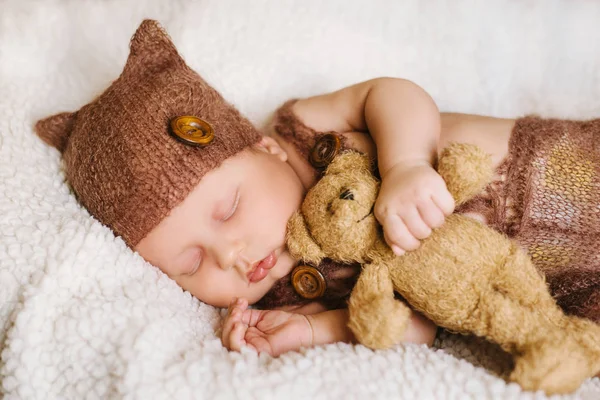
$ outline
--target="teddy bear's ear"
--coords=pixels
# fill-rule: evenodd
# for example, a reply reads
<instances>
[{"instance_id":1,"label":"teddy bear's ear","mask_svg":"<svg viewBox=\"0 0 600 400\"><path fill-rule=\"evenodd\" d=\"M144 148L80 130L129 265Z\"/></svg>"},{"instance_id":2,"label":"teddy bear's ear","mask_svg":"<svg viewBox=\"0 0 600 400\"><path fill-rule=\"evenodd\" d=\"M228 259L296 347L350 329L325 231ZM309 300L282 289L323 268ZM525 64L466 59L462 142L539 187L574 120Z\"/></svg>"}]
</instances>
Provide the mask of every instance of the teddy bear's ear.
<instances>
[{"instance_id":1,"label":"teddy bear's ear","mask_svg":"<svg viewBox=\"0 0 600 400\"><path fill-rule=\"evenodd\" d=\"M491 156L475 145L462 143L452 143L444 149L440 155L437 168L439 174L445 180L448 190L455 200L457 206L472 198L483 191L486 186L493 180L494 171Z\"/></svg>"},{"instance_id":2,"label":"teddy bear's ear","mask_svg":"<svg viewBox=\"0 0 600 400\"><path fill-rule=\"evenodd\" d=\"M294 258L317 265L325 258L325 254L313 239L310 234L306 225L304 218L299 212L295 212L288 222L287 241L288 249L290 253Z\"/></svg>"},{"instance_id":3,"label":"teddy bear's ear","mask_svg":"<svg viewBox=\"0 0 600 400\"><path fill-rule=\"evenodd\" d=\"M130 41L130 53L124 69L124 73L135 73L139 71L154 71L159 70L168 65L178 64L185 67L185 63L177 51L175 46L167 33L158 22L154 20L146 19L139 26Z\"/></svg>"},{"instance_id":4,"label":"teddy bear's ear","mask_svg":"<svg viewBox=\"0 0 600 400\"><path fill-rule=\"evenodd\" d=\"M326 174L336 174L349 171L348 170L356 171L358 169L362 169L366 170L371 173L372 171L372 163L370 159L367 155L354 151L346 151L335 157L327 169Z\"/></svg>"}]
</instances>

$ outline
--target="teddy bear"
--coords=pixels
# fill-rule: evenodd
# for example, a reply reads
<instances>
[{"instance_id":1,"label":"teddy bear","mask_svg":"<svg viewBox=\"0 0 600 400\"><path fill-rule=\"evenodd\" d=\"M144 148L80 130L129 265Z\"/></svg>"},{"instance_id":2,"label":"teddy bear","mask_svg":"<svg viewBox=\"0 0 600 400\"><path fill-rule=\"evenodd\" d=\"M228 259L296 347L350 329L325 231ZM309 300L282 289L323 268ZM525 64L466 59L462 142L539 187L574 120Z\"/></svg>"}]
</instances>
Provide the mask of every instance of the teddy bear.
<instances>
[{"instance_id":1,"label":"teddy bear","mask_svg":"<svg viewBox=\"0 0 600 400\"><path fill-rule=\"evenodd\" d=\"M308 192L300 208L289 221L287 243L291 254L304 262L318 264L325 258L347 263L358 262L363 267L348 301L349 327L361 344L373 349L385 349L399 342L403 336L412 310L395 296L396 291L413 307L439 326L456 333L477 335L496 343L514 357L514 367L508 379L519 384L526 390L544 390L547 394L566 393L575 390L584 380L600 372L600 326L588 320L565 315L550 295L544 278L537 270L524 250L506 236L467 216L454 213L415 250L397 257L385 242L373 210L380 183L373 173L372 163L367 156L353 151L347 151L338 155L327 168L322 177ZM438 160L437 171L443 178L457 205L462 204L483 190L493 177L491 157L475 145L454 143L445 148Z\"/></svg>"}]
</instances>

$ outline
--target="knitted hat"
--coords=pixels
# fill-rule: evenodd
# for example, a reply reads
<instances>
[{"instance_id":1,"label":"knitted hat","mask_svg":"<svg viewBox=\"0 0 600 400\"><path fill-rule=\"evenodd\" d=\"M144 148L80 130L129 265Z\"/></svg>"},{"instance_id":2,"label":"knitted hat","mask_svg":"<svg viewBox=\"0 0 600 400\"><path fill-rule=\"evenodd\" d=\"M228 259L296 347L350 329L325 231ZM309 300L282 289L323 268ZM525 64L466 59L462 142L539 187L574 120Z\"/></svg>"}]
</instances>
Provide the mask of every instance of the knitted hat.
<instances>
[{"instance_id":1,"label":"knitted hat","mask_svg":"<svg viewBox=\"0 0 600 400\"><path fill-rule=\"evenodd\" d=\"M224 160L262 139L259 132L195 72L186 65L166 33L155 20L144 20L131 39L129 56L122 74L99 97L76 112L59 114L36 122L35 131L42 139L62 152L67 179L81 204L96 218L124 239L131 248L143 238L176 206L184 199L206 173L218 166Z\"/></svg>"}]
</instances>

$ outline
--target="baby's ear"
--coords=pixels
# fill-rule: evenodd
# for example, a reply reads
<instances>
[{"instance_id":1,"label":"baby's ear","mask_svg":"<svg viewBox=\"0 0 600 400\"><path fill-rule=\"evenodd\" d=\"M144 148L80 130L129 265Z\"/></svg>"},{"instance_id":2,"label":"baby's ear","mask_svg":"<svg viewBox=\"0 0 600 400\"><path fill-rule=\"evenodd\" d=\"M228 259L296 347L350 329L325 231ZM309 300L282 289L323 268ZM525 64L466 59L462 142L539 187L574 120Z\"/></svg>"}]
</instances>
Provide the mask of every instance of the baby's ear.
<instances>
[{"instance_id":1,"label":"baby's ear","mask_svg":"<svg viewBox=\"0 0 600 400\"><path fill-rule=\"evenodd\" d=\"M182 67L185 67L185 63L177 51L168 34L156 20L145 19L140 25L134 34L130 42L130 53L124 69L124 73L149 72L155 72L164 68L169 65L178 64Z\"/></svg>"},{"instance_id":2,"label":"baby's ear","mask_svg":"<svg viewBox=\"0 0 600 400\"><path fill-rule=\"evenodd\" d=\"M265 153L273 155L280 159L282 162L286 162L288 159L288 155L286 151L282 148L276 140L271 137L263 136L259 142L255 144L255 147L261 151L265 152Z\"/></svg>"},{"instance_id":3,"label":"baby's ear","mask_svg":"<svg viewBox=\"0 0 600 400\"><path fill-rule=\"evenodd\" d=\"M70 113L68 112L64 112L41 120L36 123L34 128L37 135L46 143L56 148L62 153L65 149L72 130L73 124L76 118L77 112Z\"/></svg>"},{"instance_id":4,"label":"baby's ear","mask_svg":"<svg viewBox=\"0 0 600 400\"><path fill-rule=\"evenodd\" d=\"M288 249L290 253L294 258L317 265L320 264L325 255L322 250L313 239L308 231L304 218L300 212L295 212L288 222L287 241Z\"/></svg>"}]
</instances>

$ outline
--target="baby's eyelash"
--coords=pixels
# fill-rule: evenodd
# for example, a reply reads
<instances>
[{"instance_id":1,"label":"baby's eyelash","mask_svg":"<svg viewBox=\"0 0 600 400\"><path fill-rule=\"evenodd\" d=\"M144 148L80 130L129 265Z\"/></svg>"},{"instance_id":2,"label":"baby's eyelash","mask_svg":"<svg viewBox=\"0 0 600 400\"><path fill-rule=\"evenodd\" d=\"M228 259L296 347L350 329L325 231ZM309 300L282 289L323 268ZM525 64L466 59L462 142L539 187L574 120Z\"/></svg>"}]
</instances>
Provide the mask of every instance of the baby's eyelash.
<instances>
[{"instance_id":1,"label":"baby's eyelash","mask_svg":"<svg viewBox=\"0 0 600 400\"><path fill-rule=\"evenodd\" d=\"M196 273L200 266L203 260L202 252L199 250L197 255L194 259L193 267L186 274L186 275L191 276Z\"/></svg>"},{"instance_id":2,"label":"baby's eyelash","mask_svg":"<svg viewBox=\"0 0 600 400\"><path fill-rule=\"evenodd\" d=\"M196 262L193 268L193 269L187 274L191 276L195 274L195 272L199 269L200 263L201 265L202 260L200 257Z\"/></svg>"},{"instance_id":3,"label":"baby's eyelash","mask_svg":"<svg viewBox=\"0 0 600 400\"><path fill-rule=\"evenodd\" d=\"M222 218L222 221L226 221L230 218L232 217L236 210L239 203L240 197L239 191L240 190L236 191L236 195L233 206L231 208L229 212L226 216Z\"/></svg>"}]
</instances>

